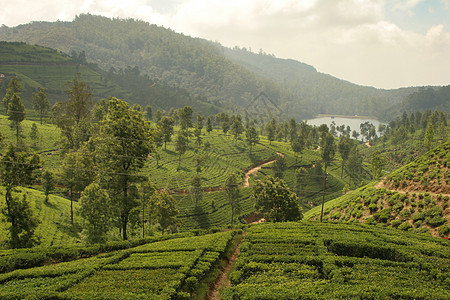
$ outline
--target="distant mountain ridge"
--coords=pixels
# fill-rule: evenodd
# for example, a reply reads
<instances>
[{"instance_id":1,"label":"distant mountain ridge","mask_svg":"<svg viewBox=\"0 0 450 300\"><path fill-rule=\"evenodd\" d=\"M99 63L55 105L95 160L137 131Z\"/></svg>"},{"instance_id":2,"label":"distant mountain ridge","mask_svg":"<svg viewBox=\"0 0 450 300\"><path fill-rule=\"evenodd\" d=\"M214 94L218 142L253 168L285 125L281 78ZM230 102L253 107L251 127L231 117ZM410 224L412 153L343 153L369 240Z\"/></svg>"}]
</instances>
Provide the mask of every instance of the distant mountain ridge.
<instances>
[{"instance_id":1,"label":"distant mountain ridge","mask_svg":"<svg viewBox=\"0 0 450 300\"><path fill-rule=\"evenodd\" d=\"M137 67L140 73L148 76L150 80L186 90L196 99L238 113L259 94L263 92L286 113L286 117L306 118L322 113L373 115L385 119L400 111L403 98L417 90L417 88L407 88L395 90L384 90L360 86L317 72L314 67L292 60L280 59L263 53L257 54L238 48L230 49L202 39L192 38L165 28L132 19L112 19L87 14L78 16L71 22L36 22L11 28L5 27L0 28L0 40L11 41L18 41L54 48L66 53L85 51L88 62L96 64L104 70L114 71Z\"/></svg>"}]
</instances>

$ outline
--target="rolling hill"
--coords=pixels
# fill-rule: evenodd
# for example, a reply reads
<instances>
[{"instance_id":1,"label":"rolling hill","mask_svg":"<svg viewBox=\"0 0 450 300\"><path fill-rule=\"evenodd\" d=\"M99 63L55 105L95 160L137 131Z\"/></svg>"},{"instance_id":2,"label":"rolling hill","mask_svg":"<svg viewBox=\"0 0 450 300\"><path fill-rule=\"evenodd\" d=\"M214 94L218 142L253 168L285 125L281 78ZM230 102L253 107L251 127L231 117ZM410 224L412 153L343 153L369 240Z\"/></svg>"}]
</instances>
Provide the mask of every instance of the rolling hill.
<instances>
[{"instance_id":1,"label":"rolling hill","mask_svg":"<svg viewBox=\"0 0 450 300\"><path fill-rule=\"evenodd\" d=\"M243 110L260 92L264 92L287 116L302 119L326 112L365 115L375 115L381 118L388 118L393 111L397 111L403 97L415 91L415 87L396 90L380 90L368 87L358 86L318 72L312 67L296 61L278 59L266 54L256 54L239 49L229 49L208 41L179 34L168 29L131 19L109 19L104 17L89 15L80 15L72 22L34 22L12 28L4 27L0 28L0 40L11 41L18 41L50 47L66 53L85 53L87 61L113 73L137 67L139 72L147 76L152 81L188 91L192 98L220 106L235 112Z\"/></svg>"},{"instance_id":2,"label":"rolling hill","mask_svg":"<svg viewBox=\"0 0 450 300\"><path fill-rule=\"evenodd\" d=\"M448 236L450 232L450 186L448 177L450 158L450 141L447 141L414 161L393 172L377 184L370 184L341 197L326 203L324 214L326 219L330 221L357 222L381 226L395 227L399 229L431 234L435 236ZM315 208L305 214L305 218L312 219L318 219L321 210Z\"/></svg>"},{"instance_id":3,"label":"rolling hill","mask_svg":"<svg viewBox=\"0 0 450 300\"><path fill-rule=\"evenodd\" d=\"M150 80L148 76L143 76L138 69L129 67L119 71L106 71L94 65L79 60L79 54L71 56L49 48L17 42L0 42L0 73L6 76L0 82L0 92L1 98L6 93L7 83L12 76L18 77L23 87L22 99L27 108L32 108L32 94L42 87L47 89L49 99L52 104L58 101L64 101L68 98L65 93L66 83L72 81L74 77L80 74L82 80L90 86L92 94L94 100L112 97L117 97L142 106L151 105L155 111L159 109L168 110L172 107L178 107L189 105L206 114L216 113L221 109L200 99L194 98L185 90L169 86L165 84Z\"/></svg>"}]
</instances>

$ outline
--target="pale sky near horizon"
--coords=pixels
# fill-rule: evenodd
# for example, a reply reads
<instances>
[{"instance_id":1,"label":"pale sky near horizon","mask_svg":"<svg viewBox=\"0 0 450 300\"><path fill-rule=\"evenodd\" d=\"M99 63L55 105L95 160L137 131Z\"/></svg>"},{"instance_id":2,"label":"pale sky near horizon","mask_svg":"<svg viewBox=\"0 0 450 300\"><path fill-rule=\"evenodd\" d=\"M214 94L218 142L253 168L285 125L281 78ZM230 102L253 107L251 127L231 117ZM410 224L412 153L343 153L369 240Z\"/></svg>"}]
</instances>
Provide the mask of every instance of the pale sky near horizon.
<instances>
[{"instance_id":1,"label":"pale sky near horizon","mask_svg":"<svg viewBox=\"0 0 450 300\"><path fill-rule=\"evenodd\" d=\"M401 87L450 84L450 0L226 0L50 0L9 0L1 4L0 23L10 27L35 21L72 21L77 14L88 13L110 17L133 18L170 28L177 32L218 42L227 47L240 46L257 52L261 49L278 57L295 59L313 66L319 71L358 84L383 88L397 88Z\"/></svg>"}]
</instances>

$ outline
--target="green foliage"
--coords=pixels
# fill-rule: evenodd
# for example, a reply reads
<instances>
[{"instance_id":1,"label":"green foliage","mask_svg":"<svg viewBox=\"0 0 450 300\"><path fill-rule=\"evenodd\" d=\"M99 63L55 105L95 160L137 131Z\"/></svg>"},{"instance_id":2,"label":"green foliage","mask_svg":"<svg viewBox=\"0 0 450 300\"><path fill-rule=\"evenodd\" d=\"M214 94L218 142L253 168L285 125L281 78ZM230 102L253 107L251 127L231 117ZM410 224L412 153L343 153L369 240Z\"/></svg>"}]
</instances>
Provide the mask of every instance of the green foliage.
<instances>
[{"instance_id":1,"label":"green foliage","mask_svg":"<svg viewBox=\"0 0 450 300\"><path fill-rule=\"evenodd\" d=\"M6 207L3 211L7 221L12 224L9 229L10 233L10 244L12 248L30 247L36 242L33 236L38 222L33 215L28 203L26 194L21 197L13 194L19 186L27 185L33 182L34 176L33 172L39 167L39 157L36 155L32 155L22 152L18 152L15 146L10 145L7 151L0 161L0 182L5 188L5 197Z\"/></svg>"},{"instance_id":2,"label":"green foliage","mask_svg":"<svg viewBox=\"0 0 450 300\"><path fill-rule=\"evenodd\" d=\"M90 244L101 243L106 241L108 229L111 227L111 216L112 218L110 198L106 191L100 187L97 183L92 183L83 191L80 200L80 207L79 212L81 216L85 221L83 234L86 236L86 242Z\"/></svg>"},{"instance_id":3,"label":"green foliage","mask_svg":"<svg viewBox=\"0 0 450 300\"><path fill-rule=\"evenodd\" d=\"M149 130L150 124L142 118L141 112L131 109L127 103L113 97L108 103L108 111L101 123L100 128L100 135L95 138L93 142L96 148L96 159L98 160L100 173L101 173L100 180L101 185L107 187L112 202L116 208L117 215L124 240L128 238L127 228L129 220L130 211L137 206L136 197L129 191L134 189L134 184L141 179L137 173L143 167L150 152L153 151L153 145Z\"/></svg>"},{"instance_id":4,"label":"green foliage","mask_svg":"<svg viewBox=\"0 0 450 300\"><path fill-rule=\"evenodd\" d=\"M170 228L176 229L179 222L177 218L179 211L176 206L176 200L165 191L160 192L156 192L152 195L150 203L153 216L154 216L154 221L160 225L162 229L162 233L164 234L164 231Z\"/></svg>"},{"instance_id":5,"label":"green foliage","mask_svg":"<svg viewBox=\"0 0 450 300\"><path fill-rule=\"evenodd\" d=\"M33 94L33 108L39 112L40 116L40 123L42 126L43 122L43 119L47 111L49 110L50 106L50 101L49 103L47 92L45 88L39 88L38 92Z\"/></svg>"},{"instance_id":6,"label":"green foliage","mask_svg":"<svg viewBox=\"0 0 450 300\"><path fill-rule=\"evenodd\" d=\"M296 194L290 191L284 180L275 178L268 176L263 179L256 181L253 187L252 197L255 202L255 208L263 213L267 220L275 222L295 221L299 220L303 217L301 208L298 207Z\"/></svg>"},{"instance_id":7,"label":"green foliage","mask_svg":"<svg viewBox=\"0 0 450 300\"><path fill-rule=\"evenodd\" d=\"M448 290L441 288L448 285L448 271L450 267L450 257L446 250L447 242L440 239L406 233L399 235L397 231L388 229L346 224L279 223L257 225L250 227L242 243L236 268L230 275L231 287L225 289L222 299L330 299L371 298L427 298L446 299L449 295Z\"/></svg>"}]
</instances>

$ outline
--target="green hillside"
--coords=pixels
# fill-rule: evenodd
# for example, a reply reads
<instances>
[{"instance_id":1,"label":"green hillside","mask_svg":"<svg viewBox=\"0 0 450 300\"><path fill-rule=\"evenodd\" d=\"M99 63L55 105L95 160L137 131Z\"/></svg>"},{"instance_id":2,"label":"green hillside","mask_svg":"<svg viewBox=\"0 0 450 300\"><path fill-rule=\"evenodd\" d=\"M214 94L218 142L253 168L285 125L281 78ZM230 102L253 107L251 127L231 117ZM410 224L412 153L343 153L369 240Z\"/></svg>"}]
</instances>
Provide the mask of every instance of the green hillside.
<instances>
[{"instance_id":1,"label":"green hillside","mask_svg":"<svg viewBox=\"0 0 450 300\"><path fill-rule=\"evenodd\" d=\"M31 298L48 299L204 299L205 295L215 287L216 278L229 277L232 286L225 285L220 291L220 299L447 299L450 295L450 266L449 241L405 232L400 236L396 230L353 224L323 224L304 222L273 224L261 224L248 226L243 232L229 231L199 236L179 237L174 236L164 241L148 241L140 245L110 245L111 249L92 257L42 266L42 261L33 262L32 252L22 254L0 251L0 266L7 258L12 262L21 259L28 268L9 271L0 274L0 298L5 299ZM229 265L222 269L228 258L235 263L232 272L228 273ZM233 249L239 249L239 257L232 257ZM90 251L79 247L79 253ZM49 252L48 257L57 255ZM243 237L242 243L237 242Z\"/></svg>"},{"instance_id":2,"label":"green hillside","mask_svg":"<svg viewBox=\"0 0 450 300\"><path fill-rule=\"evenodd\" d=\"M169 29L131 19L110 19L100 16L80 15L72 22L36 22L11 28L5 27L0 28L0 39L7 41L18 41L50 47L66 53L85 51L88 62L98 65L101 69L117 72L137 67L142 74L148 76L152 81L187 90L193 98L237 112L247 107L256 96L263 92L289 117L300 119L311 117L319 113L339 113L365 115L375 115L381 118L392 117L404 97L418 89L412 88L393 90L380 90L355 85L318 72L312 67L290 60L277 59L269 55L252 53L238 49L230 50L211 42L176 33Z\"/></svg>"},{"instance_id":3,"label":"green hillside","mask_svg":"<svg viewBox=\"0 0 450 300\"><path fill-rule=\"evenodd\" d=\"M376 185L371 184L327 203L324 210L325 218L330 221L353 222L358 222L386 227L385 226L422 233L432 234L436 236L448 236L450 232L450 214L449 173L450 141L447 141L414 161L389 174L386 178ZM318 220L320 209L316 208L305 214L305 218Z\"/></svg>"},{"instance_id":4,"label":"green hillside","mask_svg":"<svg viewBox=\"0 0 450 300\"><path fill-rule=\"evenodd\" d=\"M28 108L32 108L32 94L41 87L47 89L49 99L52 104L58 101L64 101L68 98L65 92L67 82L71 81L79 73L82 79L91 89L93 99L97 100L102 98L117 97L142 106L150 105L155 109L161 109L168 110L172 107L178 107L189 105L207 114L219 112L219 108L200 99L191 97L189 93L182 89L169 86L162 82L157 82L142 74L138 68L127 67L123 69L105 71L92 64L79 60L79 54L68 55L49 48L17 42L0 42L0 73L6 76L4 80L0 81L0 97L4 96L10 78L17 77L23 86L22 100Z\"/></svg>"},{"instance_id":5,"label":"green hillside","mask_svg":"<svg viewBox=\"0 0 450 300\"><path fill-rule=\"evenodd\" d=\"M396 230L349 224L285 223L283 224L264 224L251 226L243 240L234 272L230 273L231 287L225 288L222 299L448 299L450 295L450 262L449 241L406 233L400 235Z\"/></svg>"},{"instance_id":6,"label":"green hillside","mask_svg":"<svg viewBox=\"0 0 450 300\"><path fill-rule=\"evenodd\" d=\"M196 296L200 299L204 296L211 278L212 272L217 270L218 263L226 258L228 249L232 244L232 239L236 232L230 231L195 237L173 239L149 243L119 251L111 251L89 258L21 270L0 274L0 298L5 299L131 299L189 299L191 295ZM0 252L0 263L7 259L15 260L17 255ZM29 258L33 257L30 252ZM25 255L22 259L27 260Z\"/></svg>"},{"instance_id":7,"label":"green hillside","mask_svg":"<svg viewBox=\"0 0 450 300\"><path fill-rule=\"evenodd\" d=\"M57 247L74 245L80 242L79 232L80 232L80 218L76 214L74 221L76 226L71 226L70 213L70 201L56 195L50 195L48 203L45 202L45 195L41 192L32 189L22 188L22 194L26 195L34 216L38 218L40 222L36 230L36 234L40 241L40 247L59 246ZM8 239L8 223L4 222L0 222L0 245L5 245ZM5 209L6 205L4 199L4 188L0 186L0 209ZM74 209L78 210L78 203L74 203Z\"/></svg>"}]
</instances>

